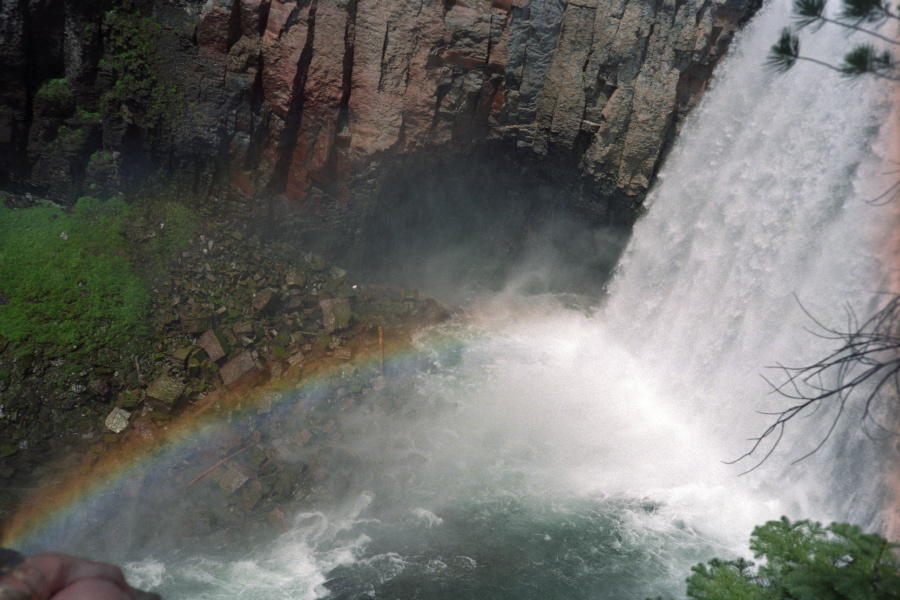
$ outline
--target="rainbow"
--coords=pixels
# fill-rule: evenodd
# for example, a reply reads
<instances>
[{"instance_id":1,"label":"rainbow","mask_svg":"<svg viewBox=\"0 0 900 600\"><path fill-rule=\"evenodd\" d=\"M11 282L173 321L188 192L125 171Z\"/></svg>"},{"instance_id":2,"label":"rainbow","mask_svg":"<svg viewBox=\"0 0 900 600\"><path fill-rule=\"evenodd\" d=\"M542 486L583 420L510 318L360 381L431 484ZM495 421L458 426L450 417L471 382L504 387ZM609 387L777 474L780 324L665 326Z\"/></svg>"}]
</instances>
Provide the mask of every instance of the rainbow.
<instances>
[{"instance_id":1,"label":"rainbow","mask_svg":"<svg viewBox=\"0 0 900 600\"><path fill-rule=\"evenodd\" d=\"M129 489L129 482L142 480L144 476L167 477L164 469L178 457L192 450L213 442L228 425L231 415L253 412L264 403L272 403L271 410L276 411L298 406L297 400L302 398L304 407L311 408L324 398L320 391L326 382L348 364L374 378L387 362L390 367L389 372L403 376L422 352L422 348L405 341L386 342L381 352L365 352L350 361L327 359L304 366L292 367L277 379L251 389L239 387L233 390L213 392L180 416L146 437L132 433L124 444L99 454L95 462L85 461L70 473L42 485L23 501L0 535L0 544L26 553L57 550L46 546L48 540L59 539L73 522L95 509L88 508L99 498L127 497L135 493ZM448 337L439 333L429 338L425 349L438 349ZM195 465L197 470L210 465ZM184 482L171 482L185 487Z\"/></svg>"}]
</instances>

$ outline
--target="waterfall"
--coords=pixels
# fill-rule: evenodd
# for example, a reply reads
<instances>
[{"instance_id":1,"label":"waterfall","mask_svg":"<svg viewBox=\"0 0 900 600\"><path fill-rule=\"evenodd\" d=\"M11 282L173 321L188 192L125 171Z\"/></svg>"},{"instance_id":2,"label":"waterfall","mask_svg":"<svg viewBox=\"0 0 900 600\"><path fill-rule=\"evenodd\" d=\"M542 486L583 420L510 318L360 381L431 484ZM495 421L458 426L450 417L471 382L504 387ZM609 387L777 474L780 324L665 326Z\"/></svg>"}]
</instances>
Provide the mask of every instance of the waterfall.
<instances>
[{"instance_id":1,"label":"waterfall","mask_svg":"<svg viewBox=\"0 0 900 600\"><path fill-rule=\"evenodd\" d=\"M861 316L872 312L878 276L873 247L879 220L889 218L885 208L866 203L884 190L871 153L886 103L869 82L849 81L819 66L801 63L784 75L765 69L765 53L789 17L789 3L769 5L750 23L723 69L718 70L713 88L690 120L648 201L650 214L640 222L612 287L604 321L641 362L650 378L691 401L681 411L715 416L701 420L710 437L738 441L759 435L773 419L753 412L782 410L791 404L772 391L764 376L779 384L785 377L773 365L801 366L811 364L834 350L835 341L819 339L806 329L822 331L813 320L838 329L846 326L848 309ZM784 465L813 451L825 434L836 407L826 407L812 419L794 419L769 465L750 478L780 486L789 480L791 509L810 517L851 519L874 525L878 508L873 484L879 477L874 444L863 442L858 411L844 416L844 425L821 453L787 469ZM804 53L837 64L850 43L842 29L826 27L804 39ZM731 446L732 456L740 455L740 446ZM761 459L769 445L764 445L756 458ZM745 460L748 469L759 461Z\"/></svg>"},{"instance_id":2,"label":"waterfall","mask_svg":"<svg viewBox=\"0 0 900 600\"><path fill-rule=\"evenodd\" d=\"M414 397L403 413L362 415L332 454L345 458L338 468L354 472L342 502L296 515L286 533L238 548L227 546L159 550L141 545L141 535L123 536L119 525L164 527L163 515L103 517L120 544L99 544L88 526L33 543L75 552L98 546L100 557L118 562L127 556L126 573L136 585L161 591L167 598L442 598L640 599L658 594L682 595L689 566L712 557L745 555L751 527L778 516L851 521L875 528L879 512L877 447L862 434L855 414L848 414L828 444L810 458L791 464L816 446L833 412L796 420L770 458L745 476L756 457L731 465L773 418L759 413L785 406L762 377L779 380L771 365L804 365L830 351L832 342L810 335L811 314L827 325L842 325L847 305L865 314L876 290L877 265L871 241L883 208L864 202L877 194L878 162L871 157L883 106L873 85L848 82L821 68L802 64L781 76L764 69L765 54L789 16L789 1L767 5L739 37L670 154L602 307L591 300L501 293L473 300L461 317L419 336L419 368L399 382L396 370L390 392ZM806 41L805 51L833 59L848 39L826 27Z\"/></svg>"}]
</instances>

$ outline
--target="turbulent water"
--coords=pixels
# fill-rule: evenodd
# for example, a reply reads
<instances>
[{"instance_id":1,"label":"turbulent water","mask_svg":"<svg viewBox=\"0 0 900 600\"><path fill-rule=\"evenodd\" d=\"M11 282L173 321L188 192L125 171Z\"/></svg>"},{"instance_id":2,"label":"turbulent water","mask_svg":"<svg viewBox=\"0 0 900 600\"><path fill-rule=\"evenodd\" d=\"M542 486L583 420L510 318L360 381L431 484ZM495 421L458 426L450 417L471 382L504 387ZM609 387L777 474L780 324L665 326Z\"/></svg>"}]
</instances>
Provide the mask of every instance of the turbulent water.
<instances>
[{"instance_id":1,"label":"turbulent water","mask_svg":"<svg viewBox=\"0 0 900 600\"><path fill-rule=\"evenodd\" d=\"M868 164L879 108L870 89L802 64L783 77L764 70L765 53L788 18L788 9L776 3L765 8L740 38L671 155L602 307L589 300L516 294L541 273L523 272L508 292L475 299L454 322L423 334L417 343L432 368L410 375L420 408L415 414L367 423L344 450L365 477L344 503L321 512L297 515L289 532L253 547L175 550L126 564L132 582L174 599L250 598L639 599L660 594L681 596L690 565L711 557L743 554L753 525L783 515L878 525L877 447L863 436L852 414L822 451L796 465L788 464L816 446L830 418L827 413L796 423L768 461L744 477L756 457L733 464L771 419L757 412L784 406L760 375L779 378L767 365L803 364L830 350L829 342L808 334L808 311L826 323L841 324L847 303L862 313L873 296L876 266L869 240L880 209L863 201L878 191L859 182L872 180L877 167ZM803 50L830 55L847 40L825 28L808 41ZM84 542L72 533L68 538L43 542L77 552Z\"/></svg>"}]
</instances>

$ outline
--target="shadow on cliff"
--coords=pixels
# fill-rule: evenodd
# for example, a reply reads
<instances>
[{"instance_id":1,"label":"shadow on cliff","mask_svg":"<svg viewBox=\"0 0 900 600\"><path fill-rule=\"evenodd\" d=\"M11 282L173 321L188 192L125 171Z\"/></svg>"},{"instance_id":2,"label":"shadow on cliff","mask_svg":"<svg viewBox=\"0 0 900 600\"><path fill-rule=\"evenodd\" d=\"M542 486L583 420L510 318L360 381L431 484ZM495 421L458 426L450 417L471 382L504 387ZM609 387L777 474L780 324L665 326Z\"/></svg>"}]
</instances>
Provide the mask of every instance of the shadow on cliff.
<instances>
[{"instance_id":1,"label":"shadow on cliff","mask_svg":"<svg viewBox=\"0 0 900 600\"><path fill-rule=\"evenodd\" d=\"M349 253L349 265L366 279L380 279L393 285L418 288L444 301L455 301L479 291L495 291L511 288L521 293L571 292L598 295L612 273L631 231L630 226L602 224L572 208L578 204L581 187L575 181L570 187L509 157L491 157L480 154L465 156L408 160L385 171Z\"/></svg>"}]
</instances>

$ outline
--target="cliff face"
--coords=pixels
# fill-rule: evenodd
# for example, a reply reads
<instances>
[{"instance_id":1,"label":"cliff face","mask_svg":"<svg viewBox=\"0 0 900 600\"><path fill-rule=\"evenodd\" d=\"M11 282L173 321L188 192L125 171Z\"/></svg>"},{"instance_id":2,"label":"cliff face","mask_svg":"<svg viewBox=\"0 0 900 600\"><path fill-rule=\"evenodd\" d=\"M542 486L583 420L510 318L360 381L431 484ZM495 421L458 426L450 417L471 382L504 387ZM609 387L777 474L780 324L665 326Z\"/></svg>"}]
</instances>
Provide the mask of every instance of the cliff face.
<instances>
[{"instance_id":1,"label":"cliff face","mask_svg":"<svg viewBox=\"0 0 900 600\"><path fill-rule=\"evenodd\" d=\"M64 201L86 194L104 195L153 177L180 180L203 194L226 182L256 197L276 198L283 205L344 207L356 204L379 183L375 166L402 156L464 155L471 146L494 145L518 162L553 171L548 165L565 165L565 178L578 178L588 210L609 220L626 221L643 196L677 127L704 90L735 29L756 9L757 0L214 0L142 0L104 13L101 2L27 0L0 3L0 130L0 186Z\"/></svg>"}]
</instances>

